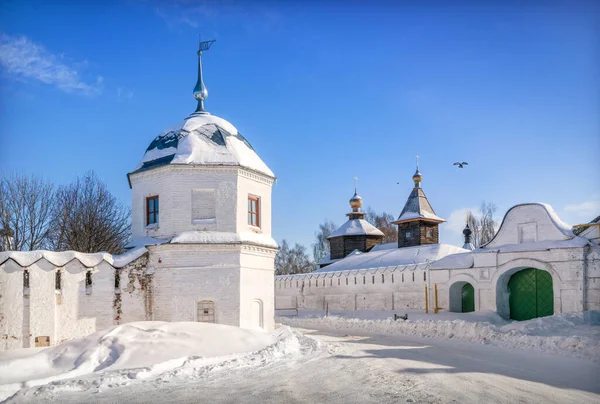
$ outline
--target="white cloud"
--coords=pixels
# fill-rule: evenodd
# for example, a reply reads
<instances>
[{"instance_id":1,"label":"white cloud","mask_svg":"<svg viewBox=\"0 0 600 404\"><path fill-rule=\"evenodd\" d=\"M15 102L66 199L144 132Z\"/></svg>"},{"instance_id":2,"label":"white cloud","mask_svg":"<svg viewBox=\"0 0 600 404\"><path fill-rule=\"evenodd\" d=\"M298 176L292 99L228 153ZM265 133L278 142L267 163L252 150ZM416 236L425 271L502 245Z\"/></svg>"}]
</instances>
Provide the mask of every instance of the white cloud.
<instances>
[{"instance_id":1,"label":"white cloud","mask_svg":"<svg viewBox=\"0 0 600 404\"><path fill-rule=\"evenodd\" d=\"M565 206L564 210L567 212L572 212L580 216L590 217L595 217L600 214L600 199L595 200L587 201L578 204L570 204Z\"/></svg>"},{"instance_id":2,"label":"white cloud","mask_svg":"<svg viewBox=\"0 0 600 404\"><path fill-rule=\"evenodd\" d=\"M66 63L64 54L55 55L46 50L43 46L35 43L25 36L12 36L5 34L0 34L0 64L8 73L20 78L33 79L54 86L62 91L69 93L78 93L86 95L98 95L102 93L103 76L98 76L95 80L87 81L81 78L80 73L75 66L84 67L89 63L86 61L70 66Z\"/></svg>"},{"instance_id":3,"label":"white cloud","mask_svg":"<svg viewBox=\"0 0 600 404\"><path fill-rule=\"evenodd\" d=\"M119 87L117 89L117 97L119 101L124 100L128 100L132 99L134 94L133 91L123 88Z\"/></svg>"}]
</instances>

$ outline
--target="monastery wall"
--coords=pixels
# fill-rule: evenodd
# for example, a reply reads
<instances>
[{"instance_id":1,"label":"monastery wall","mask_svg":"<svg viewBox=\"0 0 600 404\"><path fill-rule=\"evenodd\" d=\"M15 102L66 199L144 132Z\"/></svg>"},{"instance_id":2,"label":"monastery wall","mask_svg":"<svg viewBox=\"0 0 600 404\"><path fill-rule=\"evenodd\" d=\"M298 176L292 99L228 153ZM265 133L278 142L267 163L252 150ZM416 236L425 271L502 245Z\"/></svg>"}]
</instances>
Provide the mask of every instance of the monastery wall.
<instances>
[{"instance_id":1,"label":"monastery wall","mask_svg":"<svg viewBox=\"0 0 600 404\"><path fill-rule=\"evenodd\" d=\"M43 258L25 268L11 259L0 265L0 334L1 338L0 349L6 349L36 346L36 338L41 339L48 338L50 344L55 345L71 339L85 336L98 330L112 326L115 322L112 309L114 297L114 268L104 260L94 267L87 268L76 259L58 267ZM91 277L91 286L86 286L86 274L89 270ZM26 269L29 279L29 287L25 287L24 274ZM57 289L56 271L60 271L60 289Z\"/></svg>"},{"instance_id":2,"label":"monastery wall","mask_svg":"<svg viewBox=\"0 0 600 404\"><path fill-rule=\"evenodd\" d=\"M425 309L425 286L428 285L426 265L409 265L403 266L366 270L331 272L297 275L277 276L275 280L275 309L297 308L323 310L327 308L334 310L382 310Z\"/></svg>"},{"instance_id":3,"label":"monastery wall","mask_svg":"<svg viewBox=\"0 0 600 404\"><path fill-rule=\"evenodd\" d=\"M475 311L497 311L500 315L508 317L508 281L513 274L524 268L535 268L547 271L552 275L555 314L588 310L598 310L600 306L600 255L598 247L587 246L574 248L559 248L534 251L490 252L462 254L446 257L447 268L443 268L444 262L403 266L363 270L282 276L275 277L275 309L297 308L323 310L327 308L334 310L395 310L399 312L404 308L425 310L425 285L428 289L429 307L431 311L435 305L434 285L437 285L438 309L449 311L461 311L461 288L466 283L470 283L475 289ZM464 263L466 257L471 260L473 266L468 268L452 268L452 264Z\"/></svg>"}]
</instances>

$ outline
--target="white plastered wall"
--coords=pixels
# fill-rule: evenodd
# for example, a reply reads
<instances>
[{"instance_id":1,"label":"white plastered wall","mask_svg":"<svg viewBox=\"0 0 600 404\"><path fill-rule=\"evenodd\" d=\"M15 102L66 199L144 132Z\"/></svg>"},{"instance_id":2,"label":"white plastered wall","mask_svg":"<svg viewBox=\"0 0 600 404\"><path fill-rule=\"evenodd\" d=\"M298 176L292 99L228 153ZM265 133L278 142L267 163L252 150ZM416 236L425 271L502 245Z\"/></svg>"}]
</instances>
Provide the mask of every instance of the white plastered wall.
<instances>
[{"instance_id":1,"label":"white plastered wall","mask_svg":"<svg viewBox=\"0 0 600 404\"><path fill-rule=\"evenodd\" d=\"M240 327L250 329L262 329L266 331L272 331L274 328L274 261L276 250L253 246L243 246L242 251L241 262L242 264L240 278Z\"/></svg>"},{"instance_id":2,"label":"white plastered wall","mask_svg":"<svg viewBox=\"0 0 600 404\"><path fill-rule=\"evenodd\" d=\"M239 326L240 312L240 245L165 244L148 248L150 252L148 267L149 272L153 273L152 288L153 292L152 301L152 319L158 321L197 321L197 303L203 300L213 301L215 305L216 322L220 324Z\"/></svg>"}]
</instances>

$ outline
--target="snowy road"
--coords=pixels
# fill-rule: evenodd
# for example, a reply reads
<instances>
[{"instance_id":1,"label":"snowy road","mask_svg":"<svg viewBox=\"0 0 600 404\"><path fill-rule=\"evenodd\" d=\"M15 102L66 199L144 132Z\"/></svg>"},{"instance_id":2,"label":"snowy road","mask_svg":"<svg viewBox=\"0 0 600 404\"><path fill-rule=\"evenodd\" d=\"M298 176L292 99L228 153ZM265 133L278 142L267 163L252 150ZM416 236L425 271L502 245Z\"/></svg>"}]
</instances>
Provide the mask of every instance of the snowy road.
<instances>
[{"instance_id":1,"label":"snowy road","mask_svg":"<svg viewBox=\"0 0 600 404\"><path fill-rule=\"evenodd\" d=\"M84 392L62 392L55 396L44 394L42 402L78 403L83 402L106 403L312 403L401 403L408 402L443 403L600 403L600 364L585 360L501 348L460 341L419 339L412 337L360 334L347 335L339 332L300 329L303 333L322 342L319 349L299 358L285 359L262 366L242 368L220 372L211 372L194 382L149 382L105 389L96 393ZM35 396L27 394L14 397L15 402L37 402Z\"/></svg>"}]
</instances>

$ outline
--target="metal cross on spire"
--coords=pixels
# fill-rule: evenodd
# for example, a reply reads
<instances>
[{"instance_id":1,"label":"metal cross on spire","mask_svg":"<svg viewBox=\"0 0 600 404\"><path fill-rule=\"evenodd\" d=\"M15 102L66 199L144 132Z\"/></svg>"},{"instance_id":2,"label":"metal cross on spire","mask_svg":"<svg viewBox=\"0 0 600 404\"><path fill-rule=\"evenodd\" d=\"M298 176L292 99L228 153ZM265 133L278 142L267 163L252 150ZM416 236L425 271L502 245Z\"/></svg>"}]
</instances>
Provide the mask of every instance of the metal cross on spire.
<instances>
[{"instance_id":1,"label":"metal cross on spire","mask_svg":"<svg viewBox=\"0 0 600 404\"><path fill-rule=\"evenodd\" d=\"M199 49L197 53L198 57L198 79L193 91L194 98L198 101L196 112L204 112L204 102L208 96L208 92L204 84L202 74L202 60L201 56L203 51L208 51L213 43L217 40L201 41L199 35Z\"/></svg>"},{"instance_id":2,"label":"metal cross on spire","mask_svg":"<svg viewBox=\"0 0 600 404\"><path fill-rule=\"evenodd\" d=\"M416 167L418 171L418 161L420 157L418 156L420 155L416 155Z\"/></svg>"},{"instance_id":3,"label":"metal cross on spire","mask_svg":"<svg viewBox=\"0 0 600 404\"><path fill-rule=\"evenodd\" d=\"M355 176L356 177L353 177L354 180L355 194L357 194L357 182L359 178Z\"/></svg>"}]
</instances>

